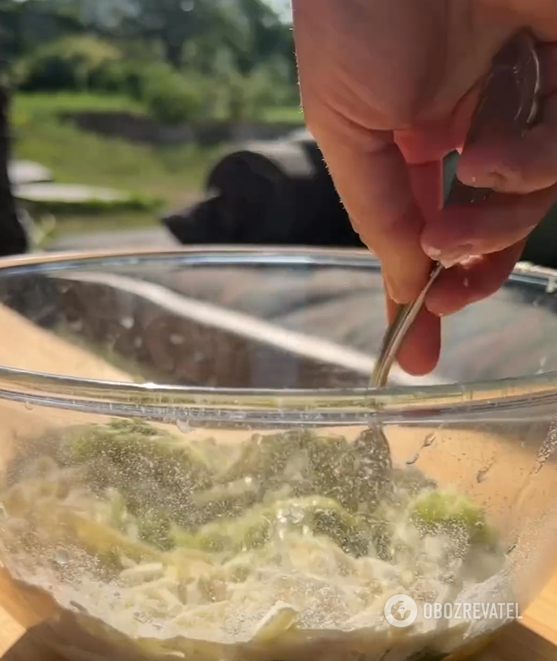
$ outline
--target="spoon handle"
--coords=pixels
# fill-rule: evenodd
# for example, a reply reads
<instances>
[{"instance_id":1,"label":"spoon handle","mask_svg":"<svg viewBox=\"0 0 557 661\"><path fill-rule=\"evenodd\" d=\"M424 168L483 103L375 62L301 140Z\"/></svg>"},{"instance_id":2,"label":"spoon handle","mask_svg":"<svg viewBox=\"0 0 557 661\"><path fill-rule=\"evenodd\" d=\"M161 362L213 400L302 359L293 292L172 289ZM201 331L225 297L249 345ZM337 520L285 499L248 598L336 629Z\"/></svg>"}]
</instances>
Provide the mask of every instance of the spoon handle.
<instances>
[{"instance_id":1,"label":"spoon handle","mask_svg":"<svg viewBox=\"0 0 557 661\"><path fill-rule=\"evenodd\" d=\"M386 385L390 370L405 336L423 305L426 295L433 284L442 272L444 267L440 264L436 263L433 268L426 284L416 299L411 303L399 306L395 317L389 326L383 339L383 343L380 352L379 358L375 365L371 378L371 385L374 387L382 387Z\"/></svg>"},{"instance_id":2,"label":"spoon handle","mask_svg":"<svg viewBox=\"0 0 557 661\"><path fill-rule=\"evenodd\" d=\"M465 148L480 140L504 139L521 135L536 120L541 82L540 66L533 39L526 33L519 33L504 46L494 58L492 68L485 82L465 143ZM428 281L416 299L410 303L400 306L384 337L378 358L370 379L370 387L381 387L386 385L390 370L406 334L422 307L427 293L445 268L439 263L434 263ZM475 204L486 201L493 190L471 187L464 184L455 176L444 205Z\"/></svg>"}]
</instances>

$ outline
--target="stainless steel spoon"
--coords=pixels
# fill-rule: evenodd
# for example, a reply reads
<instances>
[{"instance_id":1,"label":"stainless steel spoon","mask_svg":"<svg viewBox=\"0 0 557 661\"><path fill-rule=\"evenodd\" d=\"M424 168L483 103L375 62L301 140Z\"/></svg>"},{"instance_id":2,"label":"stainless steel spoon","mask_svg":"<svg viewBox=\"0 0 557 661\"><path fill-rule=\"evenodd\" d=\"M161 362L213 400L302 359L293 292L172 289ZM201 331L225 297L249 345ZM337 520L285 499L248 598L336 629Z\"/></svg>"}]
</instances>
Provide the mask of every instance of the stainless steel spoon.
<instances>
[{"instance_id":1,"label":"stainless steel spoon","mask_svg":"<svg viewBox=\"0 0 557 661\"><path fill-rule=\"evenodd\" d=\"M520 33L508 42L493 59L493 66L482 91L466 140L465 148L479 140L488 140L495 136L499 139L521 135L536 119L541 82L540 65L533 40L527 33ZM428 281L419 295L412 303L400 306L394 319L387 329L370 382L370 387L377 388L386 385L390 370L405 336L422 307L428 291L445 268L441 263L434 263ZM493 190L468 187L455 178L444 205L473 204L487 200Z\"/></svg>"}]
</instances>

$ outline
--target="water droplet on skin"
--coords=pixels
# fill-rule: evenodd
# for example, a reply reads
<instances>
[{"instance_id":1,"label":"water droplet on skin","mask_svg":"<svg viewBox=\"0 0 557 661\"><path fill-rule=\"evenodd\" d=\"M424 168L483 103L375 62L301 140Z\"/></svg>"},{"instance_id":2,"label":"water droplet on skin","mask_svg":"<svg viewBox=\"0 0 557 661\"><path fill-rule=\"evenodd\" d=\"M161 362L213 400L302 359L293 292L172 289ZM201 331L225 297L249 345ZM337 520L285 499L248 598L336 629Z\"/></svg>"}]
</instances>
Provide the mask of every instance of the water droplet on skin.
<instances>
[{"instance_id":1,"label":"water droplet on skin","mask_svg":"<svg viewBox=\"0 0 557 661\"><path fill-rule=\"evenodd\" d=\"M177 428L183 433L189 433L193 431L193 427L191 425L188 420L178 420L176 423Z\"/></svg>"},{"instance_id":2,"label":"water droplet on skin","mask_svg":"<svg viewBox=\"0 0 557 661\"><path fill-rule=\"evenodd\" d=\"M432 433L427 434L423 442L423 446L424 448L429 447L435 442L436 438L436 434L432 432Z\"/></svg>"},{"instance_id":3,"label":"water droplet on skin","mask_svg":"<svg viewBox=\"0 0 557 661\"><path fill-rule=\"evenodd\" d=\"M122 326L127 329L131 329L134 325L134 321L133 317L128 317L121 318L120 322L121 326Z\"/></svg>"},{"instance_id":4,"label":"water droplet on skin","mask_svg":"<svg viewBox=\"0 0 557 661\"><path fill-rule=\"evenodd\" d=\"M55 555L55 559L56 563L62 566L67 565L70 561L70 557L68 553L65 549L61 548L59 548L58 550L57 548Z\"/></svg>"},{"instance_id":5,"label":"water droplet on skin","mask_svg":"<svg viewBox=\"0 0 557 661\"><path fill-rule=\"evenodd\" d=\"M413 465L418 462L420 452L417 452L414 456L408 459L405 463L408 465Z\"/></svg>"},{"instance_id":6,"label":"water droplet on skin","mask_svg":"<svg viewBox=\"0 0 557 661\"><path fill-rule=\"evenodd\" d=\"M33 406L31 402L27 401L25 401L24 404L25 409L30 411L33 410Z\"/></svg>"}]
</instances>

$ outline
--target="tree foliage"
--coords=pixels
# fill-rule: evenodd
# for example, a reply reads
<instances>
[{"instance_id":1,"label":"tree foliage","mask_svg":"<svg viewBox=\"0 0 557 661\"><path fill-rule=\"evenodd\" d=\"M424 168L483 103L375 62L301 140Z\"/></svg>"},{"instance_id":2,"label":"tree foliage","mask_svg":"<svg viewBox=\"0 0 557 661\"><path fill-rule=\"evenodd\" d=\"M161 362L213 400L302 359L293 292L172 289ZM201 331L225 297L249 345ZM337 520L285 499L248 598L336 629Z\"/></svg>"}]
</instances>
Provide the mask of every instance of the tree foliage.
<instances>
[{"instance_id":1,"label":"tree foliage","mask_svg":"<svg viewBox=\"0 0 557 661\"><path fill-rule=\"evenodd\" d=\"M160 113L178 119L181 98L189 109L185 114L214 110L229 115L254 114L264 102L292 99L296 97L294 52L290 27L265 0L0 0L0 56L6 62L15 62L20 84L26 89L54 89L58 86L120 91L150 98ZM148 77L156 61L160 63L157 75ZM165 88L168 93L168 111L164 110ZM203 77L212 84L201 85L198 81ZM202 102L193 102L196 94L204 97Z\"/></svg>"}]
</instances>

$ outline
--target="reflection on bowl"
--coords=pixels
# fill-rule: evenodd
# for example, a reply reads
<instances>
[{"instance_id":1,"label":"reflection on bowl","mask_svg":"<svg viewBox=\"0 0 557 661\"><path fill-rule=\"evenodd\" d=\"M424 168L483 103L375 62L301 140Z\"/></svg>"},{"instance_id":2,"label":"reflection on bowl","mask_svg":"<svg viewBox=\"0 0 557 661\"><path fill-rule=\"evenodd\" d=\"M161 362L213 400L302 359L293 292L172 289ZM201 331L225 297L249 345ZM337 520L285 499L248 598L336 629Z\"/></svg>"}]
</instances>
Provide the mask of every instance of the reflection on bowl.
<instances>
[{"instance_id":1,"label":"reflection on bowl","mask_svg":"<svg viewBox=\"0 0 557 661\"><path fill-rule=\"evenodd\" d=\"M0 401L2 427L0 535L2 605L32 630L37 638L70 659L168 659L282 661L346 657L368 661L433 661L475 650L531 601L554 569L551 547L557 536L554 411L557 397L556 356L550 342L557 327L549 275L522 268L489 304L474 306L447 322L443 360L429 380L414 380L397 371L392 388L372 392L365 387L384 325L381 277L376 262L360 251L206 250L139 255L55 256L8 261L0 271L0 325L3 335ZM536 332L537 345L528 347L511 326L494 345L491 332L507 317ZM389 443L375 431L381 421Z\"/></svg>"}]
</instances>

